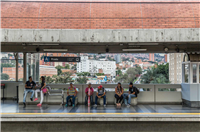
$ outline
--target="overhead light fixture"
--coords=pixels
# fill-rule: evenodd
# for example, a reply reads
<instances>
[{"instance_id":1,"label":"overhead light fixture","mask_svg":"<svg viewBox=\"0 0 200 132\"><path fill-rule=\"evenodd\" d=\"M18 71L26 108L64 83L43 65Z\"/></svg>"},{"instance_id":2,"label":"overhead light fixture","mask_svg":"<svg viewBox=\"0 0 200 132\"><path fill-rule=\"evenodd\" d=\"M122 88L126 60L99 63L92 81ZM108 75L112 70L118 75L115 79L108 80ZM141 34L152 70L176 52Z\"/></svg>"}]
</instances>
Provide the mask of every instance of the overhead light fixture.
<instances>
[{"instance_id":1,"label":"overhead light fixture","mask_svg":"<svg viewBox=\"0 0 200 132\"><path fill-rule=\"evenodd\" d=\"M160 43L130 43L127 45L150 45L148 46L154 45L158 45Z\"/></svg>"},{"instance_id":2,"label":"overhead light fixture","mask_svg":"<svg viewBox=\"0 0 200 132\"><path fill-rule=\"evenodd\" d=\"M166 46L164 49L165 53L166 52L169 50Z\"/></svg>"},{"instance_id":3,"label":"overhead light fixture","mask_svg":"<svg viewBox=\"0 0 200 132\"><path fill-rule=\"evenodd\" d=\"M43 51L59 51L57 52L62 51L68 51L68 49L43 49Z\"/></svg>"},{"instance_id":4,"label":"overhead light fixture","mask_svg":"<svg viewBox=\"0 0 200 132\"><path fill-rule=\"evenodd\" d=\"M122 51L147 51L147 49L122 49Z\"/></svg>"},{"instance_id":5,"label":"overhead light fixture","mask_svg":"<svg viewBox=\"0 0 200 132\"><path fill-rule=\"evenodd\" d=\"M120 46L123 46L123 43L120 43Z\"/></svg>"},{"instance_id":6,"label":"overhead light fixture","mask_svg":"<svg viewBox=\"0 0 200 132\"><path fill-rule=\"evenodd\" d=\"M49 46L56 45L60 45L58 44L40 44L34 43L29 45L34 45L45 46Z\"/></svg>"}]
</instances>

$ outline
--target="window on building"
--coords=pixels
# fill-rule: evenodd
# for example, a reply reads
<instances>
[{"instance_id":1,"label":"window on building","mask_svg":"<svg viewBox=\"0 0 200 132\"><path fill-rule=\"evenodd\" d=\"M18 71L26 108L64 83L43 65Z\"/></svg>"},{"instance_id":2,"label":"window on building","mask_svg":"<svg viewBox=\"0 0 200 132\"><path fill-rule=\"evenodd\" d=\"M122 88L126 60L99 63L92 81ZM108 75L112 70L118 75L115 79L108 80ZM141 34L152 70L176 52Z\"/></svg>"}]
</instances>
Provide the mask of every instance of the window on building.
<instances>
[{"instance_id":1,"label":"window on building","mask_svg":"<svg viewBox=\"0 0 200 132\"><path fill-rule=\"evenodd\" d=\"M16 81L16 61L14 53L10 52L1 52L1 81ZM23 79L23 53L18 53L18 81L22 81Z\"/></svg>"},{"instance_id":2,"label":"window on building","mask_svg":"<svg viewBox=\"0 0 200 132\"><path fill-rule=\"evenodd\" d=\"M192 69L193 73L192 71L193 75L193 83L197 83L197 64L192 64Z\"/></svg>"},{"instance_id":3,"label":"window on building","mask_svg":"<svg viewBox=\"0 0 200 132\"><path fill-rule=\"evenodd\" d=\"M184 79L185 83L189 83L189 64L185 64L184 67L184 73L185 73L184 77L185 81Z\"/></svg>"}]
</instances>

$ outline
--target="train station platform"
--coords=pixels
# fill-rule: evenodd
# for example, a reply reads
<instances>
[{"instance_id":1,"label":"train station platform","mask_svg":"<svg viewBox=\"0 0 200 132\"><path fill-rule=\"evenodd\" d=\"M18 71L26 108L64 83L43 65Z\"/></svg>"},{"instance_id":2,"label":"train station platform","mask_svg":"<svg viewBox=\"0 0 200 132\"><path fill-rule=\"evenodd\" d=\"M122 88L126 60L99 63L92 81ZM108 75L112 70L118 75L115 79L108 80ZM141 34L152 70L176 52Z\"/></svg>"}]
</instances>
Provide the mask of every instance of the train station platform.
<instances>
[{"instance_id":1,"label":"train station platform","mask_svg":"<svg viewBox=\"0 0 200 132\"><path fill-rule=\"evenodd\" d=\"M38 107L35 105L28 105L23 109L23 105L19 105L15 102L11 101L6 101L1 103L1 112L2 130L6 132L9 131L47 131L64 131L67 129L71 131L95 131L95 129L101 129L107 131L113 131L126 129L131 131L132 127L136 127L135 130L139 131L143 129L145 131L154 131L157 129L157 131L163 131L164 129L169 131L174 130L179 130L183 128L188 131L192 130L195 131L200 130L200 108L191 108L180 105L147 105L149 104L142 105L132 106L128 108L123 106L119 109L112 105L108 105L105 107L101 106L95 107L92 106L88 108L87 106L83 105L78 105L74 107L67 107L60 105L48 105L44 103L42 107ZM162 126L162 129L158 129L156 124ZM87 126L91 123L92 126ZM85 130L81 130L82 127ZM99 125L103 127L102 129ZM122 128L117 128L120 126ZM91 122L88 124L86 123Z\"/></svg>"}]
</instances>

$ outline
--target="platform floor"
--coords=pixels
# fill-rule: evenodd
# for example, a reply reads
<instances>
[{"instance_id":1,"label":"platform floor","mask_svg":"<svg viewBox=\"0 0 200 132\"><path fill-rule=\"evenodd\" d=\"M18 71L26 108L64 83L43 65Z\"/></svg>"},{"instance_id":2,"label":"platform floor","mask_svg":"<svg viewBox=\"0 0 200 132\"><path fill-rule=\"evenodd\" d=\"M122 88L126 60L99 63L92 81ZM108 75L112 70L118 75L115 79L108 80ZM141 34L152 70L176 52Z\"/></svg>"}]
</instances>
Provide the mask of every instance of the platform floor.
<instances>
[{"instance_id":1,"label":"platform floor","mask_svg":"<svg viewBox=\"0 0 200 132\"><path fill-rule=\"evenodd\" d=\"M26 108L23 108L23 105L19 105L15 102L17 101L6 101L2 102L1 100L1 113L200 113L200 108L191 108L180 105L144 105L130 106L129 108L125 106L123 106L119 109L118 107L117 109L115 105L107 105L106 107L100 106L96 107L90 106L92 107L88 107L84 105L78 105L74 107L67 107L59 105L51 105L43 104L43 106L42 107L38 107L35 105L27 105Z\"/></svg>"}]
</instances>

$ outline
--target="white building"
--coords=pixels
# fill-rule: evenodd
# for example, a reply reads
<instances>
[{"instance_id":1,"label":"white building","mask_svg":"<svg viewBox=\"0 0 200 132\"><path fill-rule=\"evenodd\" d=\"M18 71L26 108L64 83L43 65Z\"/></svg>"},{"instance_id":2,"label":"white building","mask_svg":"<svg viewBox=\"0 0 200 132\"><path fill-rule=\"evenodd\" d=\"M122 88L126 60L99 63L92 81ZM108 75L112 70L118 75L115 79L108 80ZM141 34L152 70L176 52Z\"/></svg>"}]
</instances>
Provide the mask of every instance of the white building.
<instances>
[{"instance_id":1,"label":"white building","mask_svg":"<svg viewBox=\"0 0 200 132\"><path fill-rule=\"evenodd\" d=\"M102 69L104 74L111 74L109 75L114 76L117 74L115 73L116 67L116 62L114 61L106 61L94 60L90 60L89 61L88 56L81 56L81 62L77 63L77 72L89 72L93 74L94 73L99 73L99 69Z\"/></svg>"},{"instance_id":2,"label":"white building","mask_svg":"<svg viewBox=\"0 0 200 132\"><path fill-rule=\"evenodd\" d=\"M185 53L173 53L169 54L169 79L172 85L173 84L181 84L182 82L182 65L184 54Z\"/></svg>"}]
</instances>

